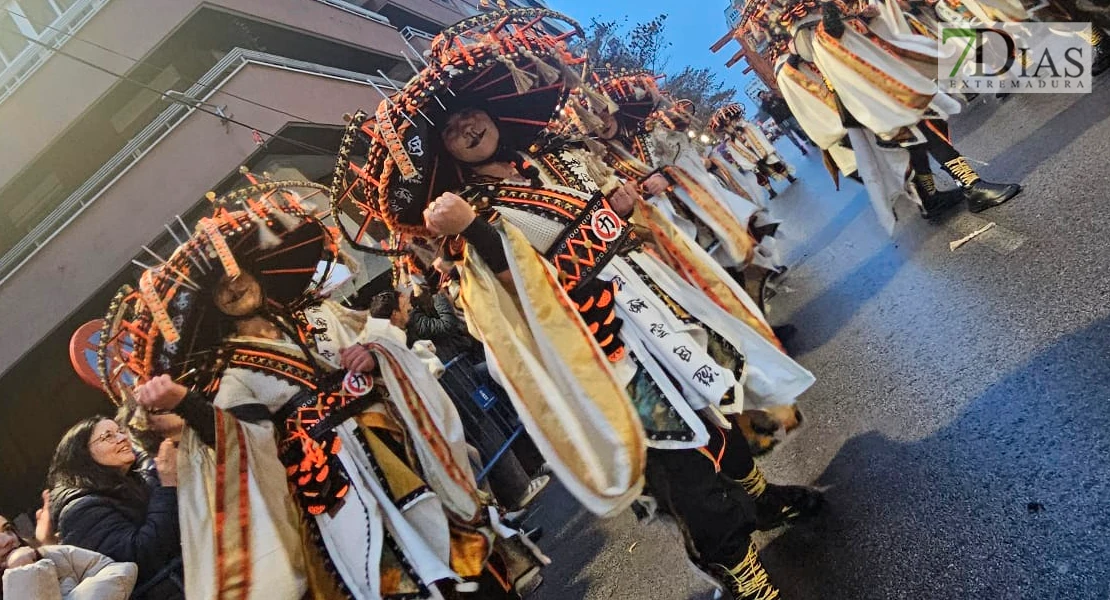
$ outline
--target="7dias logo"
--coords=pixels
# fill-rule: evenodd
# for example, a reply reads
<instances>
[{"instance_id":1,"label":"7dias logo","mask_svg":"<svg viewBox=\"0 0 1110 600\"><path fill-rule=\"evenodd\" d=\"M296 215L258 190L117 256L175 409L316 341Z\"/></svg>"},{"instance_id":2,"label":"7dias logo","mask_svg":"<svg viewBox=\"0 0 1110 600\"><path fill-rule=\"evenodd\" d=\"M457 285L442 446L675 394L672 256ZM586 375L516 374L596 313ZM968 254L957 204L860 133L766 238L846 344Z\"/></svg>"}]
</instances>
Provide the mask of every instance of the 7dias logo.
<instances>
[{"instance_id":1,"label":"7dias logo","mask_svg":"<svg viewBox=\"0 0 1110 600\"><path fill-rule=\"evenodd\" d=\"M1091 88L1091 71L1093 52L1091 23L1031 23L997 23L986 26L968 26L945 23L941 27L938 81L943 92L970 93L1006 92L1011 93L1088 93Z\"/></svg>"}]
</instances>

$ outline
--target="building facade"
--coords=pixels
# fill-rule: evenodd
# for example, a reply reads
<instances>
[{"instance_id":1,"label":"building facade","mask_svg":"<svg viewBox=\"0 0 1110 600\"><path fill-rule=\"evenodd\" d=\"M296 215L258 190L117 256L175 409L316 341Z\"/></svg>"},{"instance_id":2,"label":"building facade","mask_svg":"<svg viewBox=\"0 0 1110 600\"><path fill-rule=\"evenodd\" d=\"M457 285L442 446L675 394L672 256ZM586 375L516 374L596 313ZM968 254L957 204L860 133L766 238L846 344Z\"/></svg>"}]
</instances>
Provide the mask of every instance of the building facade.
<instances>
[{"instance_id":1,"label":"building facade","mask_svg":"<svg viewBox=\"0 0 1110 600\"><path fill-rule=\"evenodd\" d=\"M175 244L163 226L180 216L190 227L206 208L206 191L224 192L243 183L240 166L282 177L329 181L346 111L376 107L381 97L370 82L383 88L412 76L411 64L438 30L471 14L470 2L449 0L0 0L0 126L5 143L0 145L0 307L0 328L5 338L0 347L0 483L0 514L15 514L34 508L54 445L67 428L82 417L115 410L101 393L80 381L70 365L69 338L80 325L103 315L108 299L123 282L134 282L139 270L131 261L153 262L140 246L165 256Z\"/></svg>"},{"instance_id":2,"label":"building facade","mask_svg":"<svg viewBox=\"0 0 1110 600\"><path fill-rule=\"evenodd\" d=\"M752 71L766 87L777 91L773 66L767 58L767 44L758 40L740 25L740 20L745 5L756 0L733 0L725 10L725 20L729 31L710 48L715 54L728 46L729 42L736 41L740 47L726 62L725 67L729 68L742 61L747 63L742 72L746 74Z\"/></svg>"}]
</instances>

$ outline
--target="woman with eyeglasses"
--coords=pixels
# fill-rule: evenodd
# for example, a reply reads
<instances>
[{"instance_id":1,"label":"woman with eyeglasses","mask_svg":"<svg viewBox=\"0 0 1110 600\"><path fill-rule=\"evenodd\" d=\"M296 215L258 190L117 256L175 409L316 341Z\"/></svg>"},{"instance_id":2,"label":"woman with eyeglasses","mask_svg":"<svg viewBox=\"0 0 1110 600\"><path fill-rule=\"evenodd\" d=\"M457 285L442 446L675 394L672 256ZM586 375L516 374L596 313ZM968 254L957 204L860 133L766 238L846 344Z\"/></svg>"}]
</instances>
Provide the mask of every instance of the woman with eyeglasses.
<instances>
[{"instance_id":1,"label":"woman with eyeglasses","mask_svg":"<svg viewBox=\"0 0 1110 600\"><path fill-rule=\"evenodd\" d=\"M177 480L176 448L170 439L162 443L154 460L156 473L147 473L137 467L135 450L127 431L109 418L95 417L79 422L64 435L55 452L49 474L51 489L51 514L62 543L81 547L101 553L114 560L137 563L139 571L136 598L184 599L181 589L181 552L176 493Z\"/></svg>"}]
</instances>

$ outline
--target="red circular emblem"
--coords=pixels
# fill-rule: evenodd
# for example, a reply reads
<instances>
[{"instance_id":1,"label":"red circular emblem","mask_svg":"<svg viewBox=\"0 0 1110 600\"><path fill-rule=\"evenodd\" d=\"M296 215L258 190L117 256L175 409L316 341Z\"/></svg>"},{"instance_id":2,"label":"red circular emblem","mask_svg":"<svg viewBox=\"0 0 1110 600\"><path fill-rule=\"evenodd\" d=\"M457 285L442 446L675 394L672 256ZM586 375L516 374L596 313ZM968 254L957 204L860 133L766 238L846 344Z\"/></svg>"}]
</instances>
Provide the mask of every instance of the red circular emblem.
<instances>
[{"instance_id":1,"label":"red circular emblem","mask_svg":"<svg viewBox=\"0 0 1110 600\"><path fill-rule=\"evenodd\" d=\"M102 388L99 371L98 349L100 344L100 338L104 323L100 318L84 324L75 331L70 340L69 352L72 365L79 377L87 384L98 389ZM134 375L126 369L120 368L132 351L133 343L130 334L123 334L106 347L108 372L117 374L112 379L117 379L123 386L130 387L136 383Z\"/></svg>"},{"instance_id":2,"label":"red circular emblem","mask_svg":"<svg viewBox=\"0 0 1110 600\"><path fill-rule=\"evenodd\" d=\"M373 381L370 375L351 371L347 373L344 378L342 384L343 390L352 396L359 397L363 396L369 392L373 386Z\"/></svg>"},{"instance_id":3,"label":"red circular emblem","mask_svg":"<svg viewBox=\"0 0 1110 600\"><path fill-rule=\"evenodd\" d=\"M617 239L621 234L623 227L619 217L612 209L604 208L594 211L591 220L591 227L598 239L605 242L610 242Z\"/></svg>"}]
</instances>

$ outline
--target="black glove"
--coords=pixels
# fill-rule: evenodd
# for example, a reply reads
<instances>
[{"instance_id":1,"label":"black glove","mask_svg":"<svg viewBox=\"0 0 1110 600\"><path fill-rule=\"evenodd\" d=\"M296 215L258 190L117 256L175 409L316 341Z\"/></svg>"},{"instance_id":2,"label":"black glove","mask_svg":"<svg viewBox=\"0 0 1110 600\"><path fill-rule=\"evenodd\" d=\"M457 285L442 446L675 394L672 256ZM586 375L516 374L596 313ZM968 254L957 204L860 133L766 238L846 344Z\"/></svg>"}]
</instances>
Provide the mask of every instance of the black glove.
<instances>
[{"instance_id":1,"label":"black glove","mask_svg":"<svg viewBox=\"0 0 1110 600\"><path fill-rule=\"evenodd\" d=\"M845 31L845 25L843 21L839 6L833 2L826 2L822 4L823 16L823 24L826 32L832 36L838 39L842 37Z\"/></svg>"}]
</instances>

